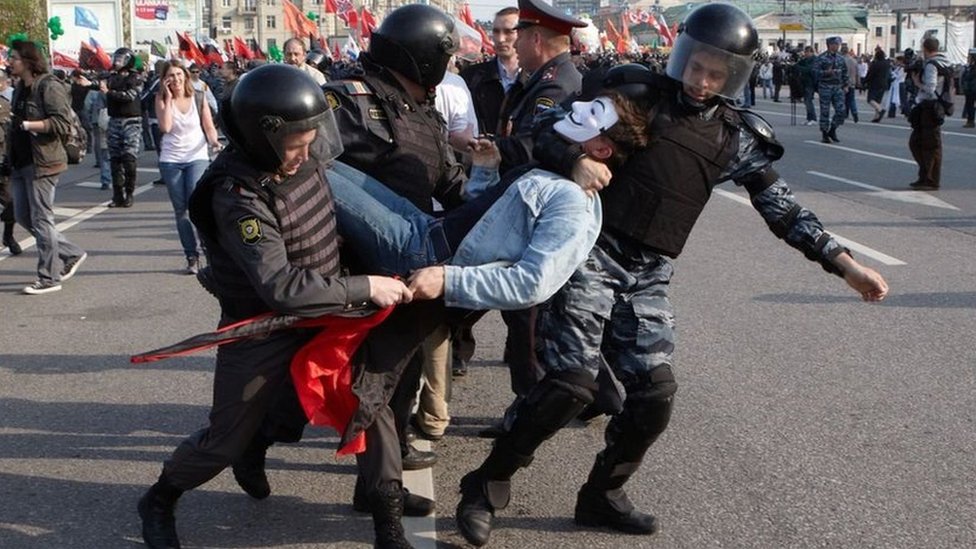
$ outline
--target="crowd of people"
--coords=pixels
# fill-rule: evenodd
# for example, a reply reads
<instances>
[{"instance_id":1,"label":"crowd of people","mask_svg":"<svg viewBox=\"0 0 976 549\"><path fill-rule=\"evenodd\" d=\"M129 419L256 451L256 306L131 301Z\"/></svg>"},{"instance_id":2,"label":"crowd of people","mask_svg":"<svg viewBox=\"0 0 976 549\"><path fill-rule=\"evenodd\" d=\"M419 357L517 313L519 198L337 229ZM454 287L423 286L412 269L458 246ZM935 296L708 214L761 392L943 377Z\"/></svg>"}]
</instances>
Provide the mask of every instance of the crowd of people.
<instances>
[{"instance_id":1,"label":"crowd of people","mask_svg":"<svg viewBox=\"0 0 976 549\"><path fill-rule=\"evenodd\" d=\"M373 514L377 548L410 548L400 518L431 513L434 502L403 489L402 470L434 466L438 455L413 447L414 437L440 440L451 422L446 395L452 374L463 375L475 345L470 328L486 310L501 310L508 329L504 358L511 375L513 401L485 435L496 439L481 465L462 477L457 526L467 541L479 547L489 542L495 514L507 508L514 476L533 461L536 450L573 419L608 414L605 445L577 492L575 522L643 536L659 531L658 518L635 507L624 490L658 437L667 429L677 390L673 309L668 295L674 262L716 185L730 180L747 190L754 207L778 238L847 283L864 301L884 300L889 288L881 274L859 263L795 197L773 165L784 153L769 124L742 105L754 105L754 83L761 81L764 96L778 102L782 84L812 110L812 85L820 95L823 140L835 143L861 70L833 39L822 56L756 58L760 40L747 14L729 4L707 4L689 14L668 58L648 54L632 59L589 58L573 53L571 35L586 24L538 0L521 0L495 14L491 33L496 56L459 67L453 57L460 43L453 19L434 7L418 4L399 7L385 18L359 60L334 61L295 38L285 46L285 63L200 67L164 60L145 75L128 48L115 51L112 71L102 75L71 74L71 87L57 82L33 43L14 42L9 66L17 81L6 136L15 219L38 239L38 279L25 293L56 292L88 256L53 228L54 185L67 166L62 138L71 128L70 108L80 109L112 207L133 206L136 159L143 148L154 148L173 209L186 267L221 304L220 328L257 321L253 334L218 348L210 424L178 445L137 507L149 548L180 547L175 512L177 500L230 466L241 489L258 500L271 495L264 459L274 443L298 443L311 414L291 374L300 358L321 350L320 332L293 318L328 321L336 315L381 310L388 316L365 335L352 357L354 406L333 413L343 448L356 452L358 470L353 509ZM937 63L922 67L918 99L926 109L938 98ZM5 214L4 246L16 250ZM879 113L885 102L868 88L870 102ZM411 413L419 385L424 384L416 414ZM809 79L794 87L790 73Z\"/></svg>"}]
</instances>

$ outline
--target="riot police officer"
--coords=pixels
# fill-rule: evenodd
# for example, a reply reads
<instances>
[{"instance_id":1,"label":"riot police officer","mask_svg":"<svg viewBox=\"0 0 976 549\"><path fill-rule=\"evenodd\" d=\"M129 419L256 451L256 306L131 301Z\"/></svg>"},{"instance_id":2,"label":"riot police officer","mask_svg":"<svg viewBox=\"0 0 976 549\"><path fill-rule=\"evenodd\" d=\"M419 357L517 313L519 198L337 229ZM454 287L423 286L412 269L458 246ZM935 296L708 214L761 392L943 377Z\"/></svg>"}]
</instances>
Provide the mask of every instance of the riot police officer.
<instances>
[{"instance_id":1,"label":"riot police officer","mask_svg":"<svg viewBox=\"0 0 976 549\"><path fill-rule=\"evenodd\" d=\"M838 127L842 125L847 115L845 97L848 90L848 69L844 55L839 53L842 40L838 35L826 39L827 50L818 56L813 65L813 69L818 85L818 92L820 99L820 126L823 143L840 142L836 132ZM830 108L833 107L834 113L831 119Z\"/></svg>"},{"instance_id":2,"label":"riot police officer","mask_svg":"<svg viewBox=\"0 0 976 549\"><path fill-rule=\"evenodd\" d=\"M144 83L143 76L135 70L135 53L128 48L123 47L116 50L113 55L113 68L108 80L101 80L101 91L106 94L109 119L108 134L108 147L110 156L113 196L110 207L132 207L137 173L136 159L140 151L142 139L141 107L140 96Z\"/></svg>"},{"instance_id":3,"label":"riot police officer","mask_svg":"<svg viewBox=\"0 0 976 549\"><path fill-rule=\"evenodd\" d=\"M231 146L220 153L199 183L191 201L191 217L205 243L209 266L202 279L221 304L221 327L270 311L300 316L317 316L374 303L383 307L410 299L410 291L398 280L375 276L340 276L333 204L323 166L342 151L332 113L319 86L302 71L283 64L261 66L241 78L222 112ZM159 479L138 502L143 538L150 548L179 547L174 514L175 503L182 493L203 484L240 459L251 445L264 448L273 441L297 440L306 421L290 381L289 367L293 354L315 334L305 330L289 330L255 340L241 341L223 346L218 351L209 426L185 439L166 462ZM253 498L267 497L269 490L262 471L258 479L235 466L235 477ZM377 431L386 427L395 438L390 418L376 422L366 437L383 438ZM262 431L263 426L292 427L291 433ZM384 523L399 527L399 516L391 512ZM281 420L269 421L269 415L281 414Z\"/></svg>"},{"instance_id":4,"label":"riot police officer","mask_svg":"<svg viewBox=\"0 0 976 549\"><path fill-rule=\"evenodd\" d=\"M519 406L511 430L499 438L481 466L463 477L456 521L466 540L480 546L488 542L495 511L508 505L512 475L532 462L536 449L598 397L597 373L612 373L625 391L604 434L606 446L599 454L577 498L575 520L579 525L600 526L628 533L648 535L659 530L656 518L635 508L622 487L639 468L648 449L668 425L677 384L673 375L674 319L668 294L673 258L677 257L716 184L731 179L748 190L753 204L776 235L833 274L840 276L867 301L882 300L888 288L880 274L857 263L824 229L813 213L797 204L785 182L770 165L783 154L769 126L756 114L735 108L733 101L751 74L759 36L749 16L733 5L716 3L700 6L686 18L683 32L677 38L664 76L628 74L614 80L643 95L650 106L650 144L614 171L612 184L601 192L604 213L602 233L586 261L540 314L537 335L546 375ZM599 188L609 180L609 174L581 156L579 150L551 137L544 127L537 132L535 156L546 163L577 174L577 182L596 176Z\"/></svg>"}]
</instances>

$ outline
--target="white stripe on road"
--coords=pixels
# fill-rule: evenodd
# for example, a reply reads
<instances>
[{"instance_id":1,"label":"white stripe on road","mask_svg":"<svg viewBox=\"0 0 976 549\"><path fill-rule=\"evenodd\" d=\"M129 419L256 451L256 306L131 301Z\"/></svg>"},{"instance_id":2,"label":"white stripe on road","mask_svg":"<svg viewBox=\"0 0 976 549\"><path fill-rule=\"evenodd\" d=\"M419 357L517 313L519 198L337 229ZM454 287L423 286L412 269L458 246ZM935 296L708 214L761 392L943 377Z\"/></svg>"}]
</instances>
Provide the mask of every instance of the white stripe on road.
<instances>
[{"instance_id":1,"label":"white stripe on road","mask_svg":"<svg viewBox=\"0 0 976 549\"><path fill-rule=\"evenodd\" d=\"M101 189L101 183L97 182L84 181L74 184L79 187L90 188Z\"/></svg>"},{"instance_id":2,"label":"white stripe on road","mask_svg":"<svg viewBox=\"0 0 976 549\"><path fill-rule=\"evenodd\" d=\"M56 225L56 229L60 232L64 232L74 226L99 214L108 209L108 205L112 201L106 201L94 207L81 211ZM21 248L25 250L35 245L36 241L34 237L30 237L18 242ZM151 189L153 184L145 184L135 189L132 195L137 196ZM9 250L5 247L0 252L0 261L2 261L10 256ZM56 208L55 212L72 209L66 209ZM79 210L71 210L75 212L79 212Z\"/></svg>"},{"instance_id":3,"label":"white stripe on road","mask_svg":"<svg viewBox=\"0 0 976 549\"><path fill-rule=\"evenodd\" d=\"M835 233L831 230L830 234L839 242L848 248L861 254L872 258L885 265L893 266L900 265L906 265L905 262ZM737 202L752 207L751 202L746 198L734 193L720 189L714 189L713 192Z\"/></svg>"},{"instance_id":4,"label":"white stripe on road","mask_svg":"<svg viewBox=\"0 0 976 549\"><path fill-rule=\"evenodd\" d=\"M911 130L910 126L888 123L889 124L877 123L863 123L858 125L873 128L881 128L892 129ZM970 138L976 138L976 133L971 133L943 130L941 134ZM754 112L759 114L776 116L789 117L793 116L792 114L773 111L765 111L750 109L750 112ZM798 122L797 125L803 125L803 122ZM798 112L797 117L801 116ZM805 112L803 115L805 120Z\"/></svg>"},{"instance_id":5,"label":"white stripe on road","mask_svg":"<svg viewBox=\"0 0 976 549\"><path fill-rule=\"evenodd\" d=\"M882 188L852 180L815 171L807 171L806 173L820 177L844 183L873 191L870 195L882 198L904 202L914 203L933 207L954 210L960 209L938 198L929 192L909 190L898 191Z\"/></svg>"},{"instance_id":6,"label":"white stripe on road","mask_svg":"<svg viewBox=\"0 0 976 549\"><path fill-rule=\"evenodd\" d=\"M805 143L827 147L852 153L875 157L902 163L909 164L915 166L916 162L913 160L870 152L851 148L833 144L828 144L817 141L807 140L803 143Z\"/></svg>"},{"instance_id":7,"label":"white stripe on road","mask_svg":"<svg viewBox=\"0 0 976 549\"><path fill-rule=\"evenodd\" d=\"M404 530L411 544L418 549L436 549L436 513L425 517L403 517ZM403 471L403 485L412 493L435 500L432 477L433 467L415 471ZM430 441L418 439L410 443L419 450L430 451L431 447Z\"/></svg>"}]
</instances>

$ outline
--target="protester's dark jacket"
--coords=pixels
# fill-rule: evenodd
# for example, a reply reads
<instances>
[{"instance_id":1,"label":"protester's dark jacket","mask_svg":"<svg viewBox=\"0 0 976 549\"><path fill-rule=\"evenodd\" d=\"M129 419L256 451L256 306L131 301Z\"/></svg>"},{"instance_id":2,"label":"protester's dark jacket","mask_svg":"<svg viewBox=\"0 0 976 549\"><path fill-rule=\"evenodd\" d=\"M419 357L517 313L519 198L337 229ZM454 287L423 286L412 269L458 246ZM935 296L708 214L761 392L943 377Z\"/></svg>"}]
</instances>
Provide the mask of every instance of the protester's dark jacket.
<instances>
[{"instance_id":1,"label":"protester's dark jacket","mask_svg":"<svg viewBox=\"0 0 976 549\"><path fill-rule=\"evenodd\" d=\"M505 91L501 81L497 57L486 61L472 65L461 71L460 76L464 79L471 94L480 130L484 133L493 134L498 131L499 118L505 95ZM518 81L524 81L524 72L520 72Z\"/></svg>"},{"instance_id":2,"label":"protester's dark jacket","mask_svg":"<svg viewBox=\"0 0 976 549\"><path fill-rule=\"evenodd\" d=\"M11 129L7 146L9 160L15 168L34 163L36 176L57 175L67 169L67 156L62 140L71 130L71 109L67 86L62 83L48 73L37 76L31 88L26 88L23 82L19 82L13 93ZM13 140L23 138L18 132L29 135L31 159L16 158L9 156ZM45 122L43 130L34 132L24 132L21 128L21 124L24 120Z\"/></svg>"},{"instance_id":3,"label":"protester's dark jacket","mask_svg":"<svg viewBox=\"0 0 976 549\"><path fill-rule=\"evenodd\" d=\"M887 91L890 86L892 78L890 63L888 59L873 59L870 64L868 71L863 83L864 87L873 95L879 95Z\"/></svg>"}]
</instances>

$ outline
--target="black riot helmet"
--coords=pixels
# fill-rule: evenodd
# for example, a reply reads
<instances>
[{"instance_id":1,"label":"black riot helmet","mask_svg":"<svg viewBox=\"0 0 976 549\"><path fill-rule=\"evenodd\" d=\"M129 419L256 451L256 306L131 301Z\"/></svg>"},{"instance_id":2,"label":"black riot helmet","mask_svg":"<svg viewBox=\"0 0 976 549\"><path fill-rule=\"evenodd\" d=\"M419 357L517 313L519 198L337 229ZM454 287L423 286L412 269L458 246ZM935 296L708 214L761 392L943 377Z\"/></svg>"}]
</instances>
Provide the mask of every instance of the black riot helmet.
<instances>
[{"instance_id":1,"label":"black riot helmet","mask_svg":"<svg viewBox=\"0 0 976 549\"><path fill-rule=\"evenodd\" d=\"M758 33L750 17L744 12L731 4L709 3L694 10L683 21L683 30L675 41L667 66L666 75L689 86L698 86L702 84L701 76L706 75L713 88L708 90L709 94L733 99L748 81L755 61L755 55L759 46Z\"/></svg>"},{"instance_id":2,"label":"black riot helmet","mask_svg":"<svg viewBox=\"0 0 976 549\"><path fill-rule=\"evenodd\" d=\"M120 70L133 70L135 63L135 55L133 51L126 47L120 47L113 54L113 69L117 71Z\"/></svg>"},{"instance_id":3,"label":"black riot helmet","mask_svg":"<svg viewBox=\"0 0 976 549\"><path fill-rule=\"evenodd\" d=\"M452 54L458 49L460 41L453 19L438 8L422 4L409 4L397 8L386 16L378 29L374 30L370 38L369 55L378 64L398 72L410 80L427 88L432 88L441 82Z\"/></svg>"},{"instance_id":4,"label":"black riot helmet","mask_svg":"<svg viewBox=\"0 0 976 549\"><path fill-rule=\"evenodd\" d=\"M312 49L306 54L305 63L317 69L325 75L328 74L329 69L332 64L332 61L327 52L320 49Z\"/></svg>"},{"instance_id":5,"label":"black riot helmet","mask_svg":"<svg viewBox=\"0 0 976 549\"><path fill-rule=\"evenodd\" d=\"M342 153L342 143L333 115L322 90L307 73L291 65L274 63L263 65L244 74L237 82L226 105L220 111L227 135L232 143L255 167L264 172L275 172L281 167L284 157L284 140L288 135L317 129L316 137L310 149L310 154L321 161L328 161Z\"/></svg>"},{"instance_id":6,"label":"black riot helmet","mask_svg":"<svg viewBox=\"0 0 976 549\"><path fill-rule=\"evenodd\" d=\"M654 89L655 74L647 67L637 63L628 63L614 66L607 71L602 82L604 88L613 89L640 105L647 106L654 96Z\"/></svg>"}]
</instances>

